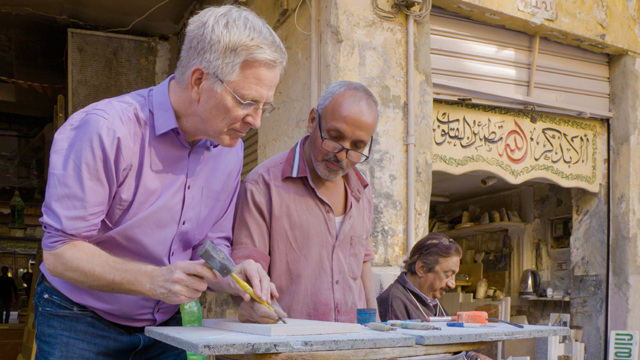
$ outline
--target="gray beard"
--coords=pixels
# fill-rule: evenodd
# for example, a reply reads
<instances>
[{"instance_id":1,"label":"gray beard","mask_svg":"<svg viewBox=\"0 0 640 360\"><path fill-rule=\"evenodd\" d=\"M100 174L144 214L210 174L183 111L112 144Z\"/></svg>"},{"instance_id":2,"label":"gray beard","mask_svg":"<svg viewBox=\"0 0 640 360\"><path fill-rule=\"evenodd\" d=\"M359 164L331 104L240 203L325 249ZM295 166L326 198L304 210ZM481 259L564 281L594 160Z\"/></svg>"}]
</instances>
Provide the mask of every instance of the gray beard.
<instances>
[{"instance_id":1,"label":"gray beard","mask_svg":"<svg viewBox=\"0 0 640 360\"><path fill-rule=\"evenodd\" d=\"M337 173L330 170L326 168L322 162L324 160L330 161L335 158L335 155L327 156L318 161L314 155L315 151L315 148L313 144L310 144L311 156L313 165L318 175L322 178L327 181L335 181L343 176L348 172L343 168L347 167L344 164L340 163L343 169L343 170ZM334 161L335 164L340 162Z\"/></svg>"}]
</instances>

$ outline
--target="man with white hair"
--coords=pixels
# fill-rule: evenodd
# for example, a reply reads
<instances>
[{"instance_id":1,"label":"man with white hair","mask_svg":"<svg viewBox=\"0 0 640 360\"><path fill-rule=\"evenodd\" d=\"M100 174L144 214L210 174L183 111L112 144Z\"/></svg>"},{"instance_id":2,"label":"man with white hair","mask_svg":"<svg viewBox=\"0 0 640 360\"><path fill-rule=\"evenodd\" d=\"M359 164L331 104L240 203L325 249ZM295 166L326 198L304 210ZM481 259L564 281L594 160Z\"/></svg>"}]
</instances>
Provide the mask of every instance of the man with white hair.
<instances>
[{"instance_id":1,"label":"man with white hair","mask_svg":"<svg viewBox=\"0 0 640 360\"><path fill-rule=\"evenodd\" d=\"M371 144L378 119L378 103L374 95L363 84L347 81L337 81L328 87L316 107L310 111L307 124L307 135L290 150L276 155L258 166L246 177L241 187L236 208L232 256L236 262L252 259L262 265L281 294L277 301L284 311L292 318L356 323L358 308L377 308L371 269L372 252L369 240L373 216L372 191L364 177L354 166L367 160L371 154ZM239 320L249 322L262 322L276 318L273 313L245 302L240 306Z\"/></svg>"},{"instance_id":2,"label":"man with white hair","mask_svg":"<svg viewBox=\"0 0 640 360\"><path fill-rule=\"evenodd\" d=\"M194 301L206 290L224 291L250 298L234 282L217 277L196 255L199 247L209 240L229 254L234 210L241 174L243 150L240 140L249 130L260 126L261 118L273 110L274 93L287 58L284 46L268 24L251 11L240 7L225 6L208 8L190 18L175 75L156 86L90 105L71 116L56 134L52 147L46 195L41 221L44 229L42 275L38 281L35 297L37 359L185 359L185 351L147 337L144 333L144 326L180 326L179 304ZM266 301L277 295L265 271L251 260L238 264L237 273L251 283L257 295Z\"/></svg>"}]
</instances>

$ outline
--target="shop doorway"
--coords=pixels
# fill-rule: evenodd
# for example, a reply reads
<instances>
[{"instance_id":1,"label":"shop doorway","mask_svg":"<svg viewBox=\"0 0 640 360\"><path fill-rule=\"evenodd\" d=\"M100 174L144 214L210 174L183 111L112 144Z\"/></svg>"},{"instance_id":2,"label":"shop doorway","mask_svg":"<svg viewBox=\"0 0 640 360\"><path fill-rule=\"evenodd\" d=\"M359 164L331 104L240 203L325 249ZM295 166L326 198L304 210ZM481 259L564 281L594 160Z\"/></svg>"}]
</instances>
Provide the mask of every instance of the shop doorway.
<instances>
[{"instance_id":1,"label":"shop doorway","mask_svg":"<svg viewBox=\"0 0 640 360\"><path fill-rule=\"evenodd\" d=\"M481 265L494 294L498 289L510 302L502 307L502 316L522 316L531 324L565 324L583 332L581 340L590 358L603 358L606 343L608 224L608 175L606 166L608 153L609 83L608 57L541 38L470 20L436 8L431 15L431 58L434 99L432 158L433 163L430 231L444 231L460 243L465 251L463 268L470 273ZM536 271L540 279L530 298L520 297L522 274L529 269ZM464 303L474 299L477 282L471 279L471 284L458 286L461 291L453 303ZM507 344L501 354L507 355Z\"/></svg>"}]
</instances>

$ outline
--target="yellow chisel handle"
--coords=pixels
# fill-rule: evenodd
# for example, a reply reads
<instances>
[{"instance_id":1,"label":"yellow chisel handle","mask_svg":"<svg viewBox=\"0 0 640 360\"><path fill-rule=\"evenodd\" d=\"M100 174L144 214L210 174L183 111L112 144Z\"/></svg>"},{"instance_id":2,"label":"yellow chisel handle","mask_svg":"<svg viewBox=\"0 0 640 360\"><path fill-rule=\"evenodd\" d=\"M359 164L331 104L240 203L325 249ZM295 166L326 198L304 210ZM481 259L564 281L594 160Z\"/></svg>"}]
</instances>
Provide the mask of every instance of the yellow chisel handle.
<instances>
[{"instance_id":1,"label":"yellow chisel handle","mask_svg":"<svg viewBox=\"0 0 640 360\"><path fill-rule=\"evenodd\" d=\"M365 326L373 330L382 331L395 331L396 329L395 327L391 327L391 326L379 323L367 323Z\"/></svg>"},{"instance_id":2,"label":"yellow chisel handle","mask_svg":"<svg viewBox=\"0 0 640 360\"><path fill-rule=\"evenodd\" d=\"M238 277L235 273L231 273L231 276L242 289L247 293L257 302L266 307L270 310L277 314L275 310L268 304L257 297L253 290L251 286L243 280ZM279 316L278 317L282 322L286 324L286 321Z\"/></svg>"}]
</instances>

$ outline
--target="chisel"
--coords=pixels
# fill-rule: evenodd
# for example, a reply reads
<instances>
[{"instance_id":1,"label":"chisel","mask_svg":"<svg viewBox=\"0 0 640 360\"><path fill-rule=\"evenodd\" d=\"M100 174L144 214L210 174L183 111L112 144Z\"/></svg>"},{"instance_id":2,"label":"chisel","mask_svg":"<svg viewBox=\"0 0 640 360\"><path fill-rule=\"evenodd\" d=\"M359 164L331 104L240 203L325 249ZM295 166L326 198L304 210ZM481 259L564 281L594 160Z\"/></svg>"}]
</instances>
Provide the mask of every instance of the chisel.
<instances>
[{"instance_id":1,"label":"chisel","mask_svg":"<svg viewBox=\"0 0 640 360\"><path fill-rule=\"evenodd\" d=\"M258 298L250 285L241 279L234 273L235 265L231 259L215 245L208 240L203 247L199 250L197 255L203 259L224 277L231 276L235 282L257 302L266 307L277 315L279 320L286 324L286 321L280 317L272 307Z\"/></svg>"},{"instance_id":2,"label":"chisel","mask_svg":"<svg viewBox=\"0 0 640 360\"><path fill-rule=\"evenodd\" d=\"M417 330L441 330L441 328L433 325L422 322L418 322L396 321L387 321L387 324L393 327L396 327L404 329Z\"/></svg>"},{"instance_id":3,"label":"chisel","mask_svg":"<svg viewBox=\"0 0 640 360\"><path fill-rule=\"evenodd\" d=\"M379 323L367 323L365 326L373 330L380 331L396 331L396 328L391 326Z\"/></svg>"}]
</instances>

